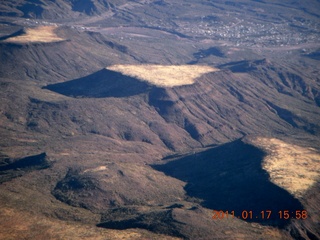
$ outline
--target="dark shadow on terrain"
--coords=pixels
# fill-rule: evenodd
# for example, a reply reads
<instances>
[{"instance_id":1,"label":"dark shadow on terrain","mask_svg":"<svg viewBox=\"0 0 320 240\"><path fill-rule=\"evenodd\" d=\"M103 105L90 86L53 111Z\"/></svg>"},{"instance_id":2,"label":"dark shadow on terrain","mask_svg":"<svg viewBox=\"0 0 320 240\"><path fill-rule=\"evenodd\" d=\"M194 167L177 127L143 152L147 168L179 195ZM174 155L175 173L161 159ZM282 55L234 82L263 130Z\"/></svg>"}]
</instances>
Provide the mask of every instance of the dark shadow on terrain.
<instances>
[{"instance_id":1,"label":"dark shadow on terrain","mask_svg":"<svg viewBox=\"0 0 320 240\"><path fill-rule=\"evenodd\" d=\"M317 60L320 60L320 50L316 50L318 51L315 51L311 53L303 55L304 56Z\"/></svg>"},{"instance_id":2,"label":"dark shadow on terrain","mask_svg":"<svg viewBox=\"0 0 320 240\"><path fill-rule=\"evenodd\" d=\"M270 103L272 102L267 101L268 105L276 111L278 116L282 119L288 123L292 126L298 128L298 126L295 122L295 120L297 117L291 112L290 111L275 105L276 104Z\"/></svg>"},{"instance_id":3,"label":"dark shadow on terrain","mask_svg":"<svg viewBox=\"0 0 320 240\"><path fill-rule=\"evenodd\" d=\"M30 171L44 169L50 167L49 163L46 159L46 153L41 153L41 154L30 156L14 161L7 157L5 158L1 158L0 156L0 184L4 182L8 181L16 177L17 177L21 176Z\"/></svg>"},{"instance_id":4,"label":"dark shadow on terrain","mask_svg":"<svg viewBox=\"0 0 320 240\"><path fill-rule=\"evenodd\" d=\"M42 154L31 156L29 156L18 160L11 163L4 164L0 165L0 171L13 170L26 168L30 168L38 166L43 166L47 165L46 158L46 153L40 153ZM9 161L9 159L4 160L7 161Z\"/></svg>"},{"instance_id":5,"label":"dark shadow on terrain","mask_svg":"<svg viewBox=\"0 0 320 240\"><path fill-rule=\"evenodd\" d=\"M66 82L56 84L52 84L45 87L43 87L50 90L67 96L74 97L100 98L111 97L127 97L143 93L148 91L152 87L145 82L139 81L138 79L123 75L121 73L105 69L103 69L93 74L77 79Z\"/></svg>"},{"instance_id":6,"label":"dark shadow on terrain","mask_svg":"<svg viewBox=\"0 0 320 240\"><path fill-rule=\"evenodd\" d=\"M247 60L232 62L231 62L224 64L218 66L218 68L223 69L228 69L232 71L237 73L237 72L241 73L248 72L255 70L257 70L258 66L263 65L264 65L268 62L267 61L266 59L260 59L262 60L257 60L253 61Z\"/></svg>"},{"instance_id":7,"label":"dark shadow on terrain","mask_svg":"<svg viewBox=\"0 0 320 240\"><path fill-rule=\"evenodd\" d=\"M252 222L257 222L264 225L271 225L283 228L291 221L280 219L278 212L280 211L289 210L289 213L304 209L301 203L286 191L270 182L268 173L262 169L261 164L265 153L259 149L240 140L239 140L198 153L176 159L162 165L152 165L155 169L163 172L168 175L186 182L185 190L190 197L195 197L203 200L202 205L207 208L226 211L235 211L235 216L240 218L243 211L253 211L252 219L249 218L245 221ZM268 220L261 217L261 211L272 210L272 215Z\"/></svg>"},{"instance_id":8,"label":"dark shadow on terrain","mask_svg":"<svg viewBox=\"0 0 320 240\"><path fill-rule=\"evenodd\" d=\"M212 55L213 56L219 57L221 58L225 57L225 54L217 47L213 47L206 49L202 49L197 52L194 53L193 56L196 60L189 62L189 64L194 64L198 63L200 59L205 58L206 58Z\"/></svg>"},{"instance_id":9,"label":"dark shadow on terrain","mask_svg":"<svg viewBox=\"0 0 320 240\"><path fill-rule=\"evenodd\" d=\"M19 36L26 33L24 29L21 29L11 34L6 36L0 37L0 41L1 41L14 37Z\"/></svg>"},{"instance_id":10,"label":"dark shadow on terrain","mask_svg":"<svg viewBox=\"0 0 320 240\"><path fill-rule=\"evenodd\" d=\"M15 32L11 34L6 36L0 37L0 41L6 40L6 39L19 36L25 33L25 30L24 29L20 29L20 30Z\"/></svg>"},{"instance_id":11,"label":"dark shadow on terrain","mask_svg":"<svg viewBox=\"0 0 320 240\"><path fill-rule=\"evenodd\" d=\"M32 18L37 17L37 18L41 17L41 16L43 12L44 8L42 6L44 5L39 1L35 2L37 3L26 3L21 6L18 6L17 9L18 9L24 13L23 17Z\"/></svg>"},{"instance_id":12,"label":"dark shadow on terrain","mask_svg":"<svg viewBox=\"0 0 320 240\"><path fill-rule=\"evenodd\" d=\"M116 209L116 212L107 214L110 215L104 219L106 217L102 217L101 222L96 226L100 227L112 229L123 230L133 228L138 228L145 229L157 233L182 238L186 238L179 230L179 225L184 225L184 223L175 220L172 213L172 209L164 209L147 212L143 213L135 212L128 212L128 209L123 208L124 212L118 212L122 209ZM120 219L117 219L120 215L124 215L127 216ZM108 220L113 217L111 216L115 214L113 220Z\"/></svg>"},{"instance_id":13,"label":"dark shadow on terrain","mask_svg":"<svg viewBox=\"0 0 320 240\"><path fill-rule=\"evenodd\" d=\"M93 15L93 13L97 11L96 7L92 1L90 0L75 0L71 1L72 6L72 10L75 11L79 12L83 12L89 15Z\"/></svg>"},{"instance_id":14,"label":"dark shadow on terrain","mask_svg":"<svg viewBox=\"0 0 320 240\"><path fill-rule=\"evenodd\" d=\"M170 117L172 117L176 114L176 109L174 108L175 102L168 94L167 90L164 88L152 88L152 89L149 93L149 105L155 107L155 108L160 115L166 119L166 121L170 121Z\"/></svg>"}]
</instances>

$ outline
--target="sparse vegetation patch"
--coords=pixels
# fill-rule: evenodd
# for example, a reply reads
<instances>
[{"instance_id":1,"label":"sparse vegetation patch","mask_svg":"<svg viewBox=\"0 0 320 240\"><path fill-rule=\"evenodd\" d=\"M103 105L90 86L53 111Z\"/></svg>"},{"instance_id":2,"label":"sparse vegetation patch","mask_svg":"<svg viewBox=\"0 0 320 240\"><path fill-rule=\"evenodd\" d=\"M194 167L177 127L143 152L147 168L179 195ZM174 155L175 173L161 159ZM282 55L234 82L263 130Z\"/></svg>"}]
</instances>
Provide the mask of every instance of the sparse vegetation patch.
<instances>
[{"instance_id":1,"label":"sparse vegetation patch","mask_svg":"<svg viewBox=\"0 0 320 240\"><path fill-rule=\"evenodd\" d=\"M284 142L278 139L272 138L258 138L255 143L267 150L269 154L264 160L263 167L270 175L271 181L277 185L285 189L296 197L300 197L320 178L320 154L315 149L302 147Z\"/></svg>"},{"instance_id":2,"label":"sparse vegetation patch","mask_svg":"<svg viewBox=\"0 0 320 240\"><path fill-rule=\"evenodd\" d=\"M169 87L194 84L195 79L206 73L218 71L218 69L210 66L194 65L156 65L149 64L145 65L114 65L106 68L108 69L119 72L123 73L122 74L137 78L158 86Z\"/></svg>"},{"instance_id":3,"label":"sparse vegetation patch","mask_svg":"<svg viewBox=\"0 0 320 240\"><path fill-rule=\"evenodd\" d=\"M54 31L57 27L53 26L40 26L36 28L30 28L26 29L25 33L21 35L9 38L5 40L5 42L18 43L27 43L40 42L44 43L53 42L57 42L65 40L65 39L58 37Z\"/></svg>"}]
</instances>

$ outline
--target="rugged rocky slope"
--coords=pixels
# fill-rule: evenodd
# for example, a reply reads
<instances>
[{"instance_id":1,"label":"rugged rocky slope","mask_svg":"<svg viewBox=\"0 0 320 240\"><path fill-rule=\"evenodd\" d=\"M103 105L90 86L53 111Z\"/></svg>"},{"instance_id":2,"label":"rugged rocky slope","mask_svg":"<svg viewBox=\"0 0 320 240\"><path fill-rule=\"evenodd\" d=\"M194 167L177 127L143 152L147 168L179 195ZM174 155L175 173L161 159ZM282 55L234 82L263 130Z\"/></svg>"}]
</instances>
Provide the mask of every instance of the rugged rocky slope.
<instances>
[{"instance_id":1,"label":"rugged rocky slope","mask_svg":"<svg viewBox=\"0 0 320 240\"><path fill-rule=\"evenodd\" d=\"M21 1L17 0L13 1L6 1L6 0L2 2L0 14L3 16L19 17L30 18L34 18L57 19L75 17L79 16L80 14L92 16L93 15L100 14L113 8L117 5L123 4L126 1L117 1L95 0L87 0L83 1L75 0L67 1L59 0L51 1L37 0Z\"/></svg>"}]
</instances>

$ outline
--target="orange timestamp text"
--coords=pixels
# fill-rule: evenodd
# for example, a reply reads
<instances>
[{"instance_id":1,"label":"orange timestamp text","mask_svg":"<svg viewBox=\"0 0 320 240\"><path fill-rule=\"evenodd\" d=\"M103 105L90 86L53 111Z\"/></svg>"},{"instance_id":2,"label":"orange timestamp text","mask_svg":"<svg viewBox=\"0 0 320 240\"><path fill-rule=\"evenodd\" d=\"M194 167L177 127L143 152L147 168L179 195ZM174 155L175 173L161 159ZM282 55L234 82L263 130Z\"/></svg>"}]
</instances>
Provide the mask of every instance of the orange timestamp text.
<instances>
[{"instance_id":1,"label":"orange timestamp text","mask_svg":"<svg viewBox=\"0 0 320 240\"><path fill-rule=\"evenodd\" d=\"M233 211L213 210L212 220L213 219L217 219L232 218L236 218L244 220L255 220L253 219L262 220L267 220L272 218L273 219L275 218L287 220L292 219L300 219L304 220L308 218L308 214L306 210L297 210L293 211L287 210L281 210L274 213L272 210L264 210L255 212L251 210L245 210L241 211L238 215L235 211Z\"/></svg>"}]
</instances>

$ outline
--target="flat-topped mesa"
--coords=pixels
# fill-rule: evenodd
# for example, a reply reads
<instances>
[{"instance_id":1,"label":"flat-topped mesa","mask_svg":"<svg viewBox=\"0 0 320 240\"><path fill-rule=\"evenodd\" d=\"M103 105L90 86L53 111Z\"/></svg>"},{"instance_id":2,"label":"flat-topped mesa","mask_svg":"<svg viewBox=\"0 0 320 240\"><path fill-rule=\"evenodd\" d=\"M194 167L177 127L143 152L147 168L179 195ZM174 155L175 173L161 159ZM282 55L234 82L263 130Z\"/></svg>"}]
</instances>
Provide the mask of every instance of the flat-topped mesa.
<instances>
[{"instance_id":1,"label":"flat-topped mesa","mask_svg":"<svg viewBox=\"0 0 320 240\"><path fill-rule=\"evenodd\" d=\"M303 147L287 143L275 138L267 138L259 137L253 143L266 150L268 154L265 158L262 167L270 174L270 179L273 183L286 190L294 196L298 198L302 197L310 187L316 183L320 176L320 154L315 149Z\"/></svg>"},{"instance_id":2,"label":"flat-topped mesa","mask_svg":"<svg viewBox=\"0 0 320 240\"><path fill-rule=\"evenodd\" d=\"M145 65L115 65L107 67L106 69L122 73L122 74L142 80L161 87L170 87L186 85L190 85L194 83L195 79L206 73L218 71L218 69L210 66L198 65L163 65L147 64Z\"/></svg>"},{"instance_id":3,"label":"flat-topped mesa","mask_svg":"<svg viewBox=\"0 0 320 240\"><path fill-rule=\"evenodd\" d=\"M58 37L54 31L57 27L55 26L40 26L36 28L29 28L24 31L23 34L5 39L4 42L15 43L21 43L19 44L28 43L47 43L64 41L65 39Z\"/></svg>"}]
</instances>

